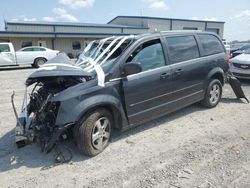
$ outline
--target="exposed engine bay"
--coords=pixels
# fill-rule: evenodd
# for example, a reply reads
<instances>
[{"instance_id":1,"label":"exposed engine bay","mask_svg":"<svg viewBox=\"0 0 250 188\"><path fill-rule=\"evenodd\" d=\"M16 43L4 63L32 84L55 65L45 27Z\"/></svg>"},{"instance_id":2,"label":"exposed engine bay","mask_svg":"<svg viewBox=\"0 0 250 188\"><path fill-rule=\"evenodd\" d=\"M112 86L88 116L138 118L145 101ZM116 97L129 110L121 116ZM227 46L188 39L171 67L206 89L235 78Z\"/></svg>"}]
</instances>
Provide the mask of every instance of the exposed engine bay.
<instances>
[{"instance_id":1,"label":"exposed engine bay","mask_svg":"<svg viewBox=\"0 0 250 188\"><path fill-rule=\"evenodd\" d=\"M86 82L91 79L90 75L81 69L75 68L72 66L66 65L62 65L48 64L48 65L33 73L26 81L26 86L23 103L21 114L18 117L14 104L14 93L12 96L12 102L15 113L17 119L16 134L16 143L18 147L22 147L30 143L35 142L39 143L41 145L42 151L49 152L62 133L68 129L70 125L65 125L63 128L56 126L56 121L59 105L60 107L60 102L52 102L52 98L62 91L77 84ZM28 95L27 87L32 85L33 87L32 91ZM57 73L56 75L53 73L53 69ZM66 75L65 72L69 72ZM47 71L49 69L52 71Z\"/></svg>"},{"instance_id":2,"label":"exposed engine bay","mask_svg":"<svg viewBox=\"0 0 250 188\"><path fill-rule=\"evenodd\" d=\"M20 129L24 130L18 133L24 139L18 140L20 139L16 140L17 146L20 147L24 146L28 143L34 142L38 142L41 146L43 151L48 152L52 146L48 145L55 135L55 133L59 131L58 127L55 124L57 116L59 105L60 107L60 102L50 102L50 99L58 93L74 85L79 83L86 82L85 78L73 77L48 77L48 78L40 80L35 85L27 100L29 100L27 107L22 110L23 117L18 117L19 124L23 125L16 131L20 131Z\"/></svg>"}]
</instances>

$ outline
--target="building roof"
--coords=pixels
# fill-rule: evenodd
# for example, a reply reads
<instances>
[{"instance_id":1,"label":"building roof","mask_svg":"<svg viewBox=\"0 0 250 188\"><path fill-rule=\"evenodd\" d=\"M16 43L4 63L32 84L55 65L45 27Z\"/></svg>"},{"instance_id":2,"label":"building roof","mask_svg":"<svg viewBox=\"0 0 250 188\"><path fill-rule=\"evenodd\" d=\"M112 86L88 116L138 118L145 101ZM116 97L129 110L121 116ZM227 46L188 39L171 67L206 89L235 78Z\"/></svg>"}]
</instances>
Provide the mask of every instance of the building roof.
<instances>
[{"instance_id":1,"label":"building roof","mask_svg":"<svg viewBox=\"0 0 250 188\"><path fill-rule=\"evenodd\" d=\"M148 29L147 27L133 26L124 25L102 24L87 23L73 22L46 22L28 21L5 21L5 24L8 25L21 25L38 26L55 26L72 27L92 27L99 28L120 28L137 29Z\"/></svg>"},{"instance_id":2,"label":"building roof","mask_svg":"<svg viewBox=\"0 0 250 188\"><path fill-rule=\"evenodd\" d=\"M117 19L122 18L137 19L151 19L166 20L182 21L185 21L200 22L215 23L223 23L223 24L226 22L222 21L216 21L202 20L198 20L186 19L170 18L157 17L141 16L118 16L116 17L107 23L110 24Z\"/></svg>"},{"instance_id":3,"label":"building roof","mask_svg":"<svg viewBox=\"0 0 250 188\"><path fill-rule=\"evenodd\" d=\"M50 37L65 36L99 36L120 36L131 35L131 33L102 33L100 32L96 33L90 32L92 33L82 32L45 32L27 31L0 31L0 35L3 36L16 35L20 36L29 35L40 36L42 35ZM136 33L133 35L137 35Z\"/></svg>"}]
</instances>

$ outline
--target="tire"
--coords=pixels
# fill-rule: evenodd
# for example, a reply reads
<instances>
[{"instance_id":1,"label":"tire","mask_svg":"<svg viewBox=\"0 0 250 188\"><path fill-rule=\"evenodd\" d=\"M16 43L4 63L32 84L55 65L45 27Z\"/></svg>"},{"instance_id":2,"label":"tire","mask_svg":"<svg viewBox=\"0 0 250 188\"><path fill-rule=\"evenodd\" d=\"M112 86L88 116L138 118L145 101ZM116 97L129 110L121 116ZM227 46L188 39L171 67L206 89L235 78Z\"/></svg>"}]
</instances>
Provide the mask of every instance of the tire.
<instances>
[{"instance_id":1,"label":"tire","mask_svg":"<svg viewBox=\"0 0 250 188\"><path fill-rule=\"evenodd\" d=\"M214 79L210 81L207 88L204 99L201 102L202 105L206 107L211 108L216 107L219 102L221 98L222 94L222 86L221 82L217 79Z\"/></svg>"},{"instance_id":2,"label":"tire","mask_svg":"<svg viewBox=\"0 0 250 188\"><path fill-rule=\"evenodd\" d=\"M34 64L33 62L32 67L37 68L38 68L42 65L47 61L45 58L37 58L34 60Z\"/></svg>"},{"instance_id":3,"label":"tire","mask_svg":"<svg viewBox=\"0 0 250 188\"><path fill-rule=\"evenodd\" d=\"M79 125L74 128L73 133L74 139L81 154L83 154L89 156L95 156L102 152L108 145L110 140L112 127L113 123L113 119L112 114L107 110L102 108L94 111L88 114L86 118L79 123Z\"/></svg>"}]
</instances>

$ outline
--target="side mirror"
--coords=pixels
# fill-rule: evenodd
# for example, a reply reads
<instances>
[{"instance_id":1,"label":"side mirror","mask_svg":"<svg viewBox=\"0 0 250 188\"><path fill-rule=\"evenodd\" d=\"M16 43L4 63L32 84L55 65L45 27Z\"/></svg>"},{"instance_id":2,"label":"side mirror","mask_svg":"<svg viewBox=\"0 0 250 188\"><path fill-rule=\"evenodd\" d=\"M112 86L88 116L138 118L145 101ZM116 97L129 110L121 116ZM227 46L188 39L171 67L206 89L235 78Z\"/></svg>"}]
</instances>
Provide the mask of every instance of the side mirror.
<instances>
[{"instance_id":1,"label":"side mirror","mask_svg":"<svg viewBox=\"0 0 250 188\"><path fill-rule=\"evenodd\" d=\"M142 69L140 65L135 63L127 63L129 64L125 64L123 67L123 74L126 76L138 73L142 71Z\"/></svg>"}]
</instances>

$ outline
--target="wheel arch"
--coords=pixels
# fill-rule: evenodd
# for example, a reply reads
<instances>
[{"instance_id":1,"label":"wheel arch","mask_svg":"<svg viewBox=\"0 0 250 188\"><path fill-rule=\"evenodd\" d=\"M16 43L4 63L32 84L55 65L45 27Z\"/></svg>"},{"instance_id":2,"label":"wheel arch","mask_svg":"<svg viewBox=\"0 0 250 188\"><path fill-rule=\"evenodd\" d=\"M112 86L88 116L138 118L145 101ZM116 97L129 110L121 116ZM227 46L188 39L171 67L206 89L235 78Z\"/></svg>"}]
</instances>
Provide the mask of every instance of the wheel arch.
<instances>
[{"instance_id":1,"label":"wheel arch","mask_svg":"<svg viewBox=\"0 0 250 188\"><path fill-rule=\"evenodd\" d=\"M223 69L222 69L218 67L213 69L209 72L208 77L208 82L209 84L209 80L213 79L217 79L221 82L222 86L225 84L224 72Z\"/></svg>"},{"instance_id":2,"label":"wheel arch","mask_svg":"<svg viewBox=\"0 0 250 188\"><path fill-rule=\"evenodd\" d=\"M49 61L48 60L45 56L38 56L34 58L33 65L36 61L36 60L40 58L45 59L45 61Z\"/></svg>"},{"instance_id":3,"label":"wheel arch","mask_svg":"<svg viewBox=\"0 0 250 188\"><path fill-rule=\"evenodd\" d=\"M123 123L122 117L123 117L122 113L119 108L115 105L110 103L105 102L97 104L96 104L85 109L81 112L77 119L78 119L78 122L83 120L87 115L98 109L105 109L109 111L112 115L114 123L114 129L122 129Z\"/></svg>"},{"instance_id":4,"label":"wheel arch","mask_svg":"<svg viewBox=\"0 0 250 188\"><path fill-rule=\"evenodd\" d=\"M102 95L96 95L83 100L78 102L74 101L77 99L73 99L73 101L66 101L62 103L58 113L56 124L62 126L70 122L73 122L78 123L83 120L87 114L99 108L104 108L108 110L112 113L113 118L115 127L114 128L118 129L122 129L128 125L128 121L121 102L119 99L113 96L105 94L100 94Z\"/></svg>"}]
</instances>

